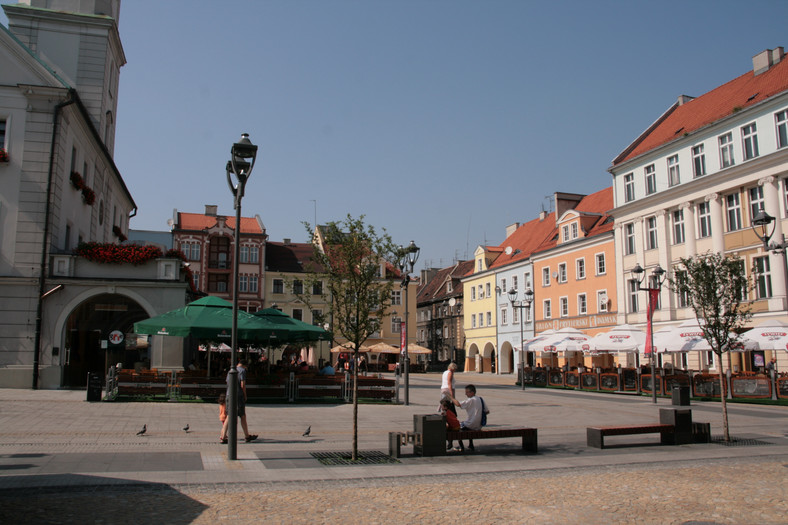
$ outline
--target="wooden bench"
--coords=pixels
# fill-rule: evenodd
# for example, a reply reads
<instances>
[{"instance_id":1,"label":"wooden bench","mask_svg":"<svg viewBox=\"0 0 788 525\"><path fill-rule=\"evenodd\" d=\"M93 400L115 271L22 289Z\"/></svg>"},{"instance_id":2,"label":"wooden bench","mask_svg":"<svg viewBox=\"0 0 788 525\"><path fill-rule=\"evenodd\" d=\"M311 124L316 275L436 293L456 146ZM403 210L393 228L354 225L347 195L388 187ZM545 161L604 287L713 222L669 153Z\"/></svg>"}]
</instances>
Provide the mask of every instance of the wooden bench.
<instances>
[{"instance_id":1,"label":"wooden bench","mask_svg":"<svg viewBox=\"0 0 788 525\"><path fill-rule=\"evenodd\" d=\"M604 436L612 436L658 433L661 435L661 444L666 445L671 445L675 444L674 434L675 432L675 426L670 424L654 424L650 425L617 426L613 427L587 427L587 446L599 448L604 448Z\"/></svg>"},{"instance_id":2,"label":"wooden bench","mask_svg":"<svg viewBox=\"0 0 788 525\"><path fill-rule=\"evenodd\" d=\"M522 437L522 450L534 453L538 452L537 437L537 428L505 428L503 429L462 430L457 431L447 430L446 435L447 440L490 439L517 437Z\"/></svg>"}]
</instances>

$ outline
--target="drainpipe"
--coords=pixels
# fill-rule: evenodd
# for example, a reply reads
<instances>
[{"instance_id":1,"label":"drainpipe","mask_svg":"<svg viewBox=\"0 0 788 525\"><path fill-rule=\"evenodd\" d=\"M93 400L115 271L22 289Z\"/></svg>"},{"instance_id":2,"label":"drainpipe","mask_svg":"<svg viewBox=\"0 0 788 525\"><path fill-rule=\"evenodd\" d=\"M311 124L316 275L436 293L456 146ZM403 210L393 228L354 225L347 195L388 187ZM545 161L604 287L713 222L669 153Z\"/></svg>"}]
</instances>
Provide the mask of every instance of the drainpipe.
<instances>
[{"instance_id":1,"label":"drainpipe","mask_svg":"<svg viewBox=\"0 0 788 525\"><path fill-rule=\"evenodd\" d=\"M42 249L41 253L37 307L35 326L34 357L32 383L32 389L38 389L40 354L41 356L41 339L43 308L43 303L45 291L48 253L48 243L51 208L51 197L54 167L55 147L58 131L59 116L62 108L75 102L74 89L69 89L67 99L55 106L53 113L53 127L48 172L44 224Z\"/></svg>"}]
</instances>

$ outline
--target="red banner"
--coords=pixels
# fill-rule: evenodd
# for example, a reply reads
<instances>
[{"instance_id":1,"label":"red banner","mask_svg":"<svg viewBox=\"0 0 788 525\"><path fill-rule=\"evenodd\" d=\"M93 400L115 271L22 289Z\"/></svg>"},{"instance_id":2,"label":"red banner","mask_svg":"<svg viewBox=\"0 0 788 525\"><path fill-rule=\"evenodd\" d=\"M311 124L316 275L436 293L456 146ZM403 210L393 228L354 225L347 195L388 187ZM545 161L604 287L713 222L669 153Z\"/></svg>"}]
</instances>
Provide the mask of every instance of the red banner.
<instances>
[{"instance_id":1,"label":"red banner","mask_svg":"<svg viewBox=\"0 0 788 525\"><path fill-rule=\"evenodd\" d=\"M648 313L647 336L645 350L645 355L650 358L654 349L652 347L652 339L653 325L652 327L653 314L656 308L659 298L659 289L648 289Z\"/></svg>"},{"instance_id":2,"label":"red banner","mask_svg":"<svg viewBox=\"0 0 788 525\"><path fill-rule=\"evenodd\" d=\"M402 355L405 355L406 351L407 341L406 324L405 322L401 322L401 344L400 351Z\"/></svg>"}]
</instances>

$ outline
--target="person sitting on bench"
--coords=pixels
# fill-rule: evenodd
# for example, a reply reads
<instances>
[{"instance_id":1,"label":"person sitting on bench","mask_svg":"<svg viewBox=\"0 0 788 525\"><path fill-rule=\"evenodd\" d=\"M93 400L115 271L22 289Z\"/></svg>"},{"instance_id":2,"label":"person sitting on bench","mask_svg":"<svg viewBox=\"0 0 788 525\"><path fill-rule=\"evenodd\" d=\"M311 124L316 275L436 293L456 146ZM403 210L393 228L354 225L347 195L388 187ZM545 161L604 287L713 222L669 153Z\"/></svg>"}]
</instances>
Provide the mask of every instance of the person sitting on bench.
<instances>
[{"instance_id":1,"label":"person sitting on bench","mask_svg":"<svg viewBox=\"0 0 788 525\"><path fill-rule=\"evenodd\" d=\"M452 402L466 411L466 419L460 425L460 430L481 430L482 426L482 419L483 405L481 399L476 396L476 387L472 384L465 386L465 392L467 399L461 402L452 397ZM474 451L473 439L469 439L469 450Z\"/></svg>"}]
</instances>

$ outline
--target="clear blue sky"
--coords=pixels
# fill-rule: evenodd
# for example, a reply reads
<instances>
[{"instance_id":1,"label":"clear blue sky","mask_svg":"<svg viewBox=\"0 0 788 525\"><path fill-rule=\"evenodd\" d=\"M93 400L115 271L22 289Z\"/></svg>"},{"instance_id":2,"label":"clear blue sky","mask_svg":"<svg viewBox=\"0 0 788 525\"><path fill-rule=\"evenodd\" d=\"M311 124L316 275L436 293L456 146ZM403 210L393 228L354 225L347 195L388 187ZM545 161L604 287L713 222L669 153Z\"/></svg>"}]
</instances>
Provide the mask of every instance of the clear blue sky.
<instances>
[{"instance_id":1,"label":"clear blue sky","mask_svg":"<svg viewBox=\"0 0 788 525\"><path fill-rule=\"evenodd\" d=\"M226 0L122 0L120 32L128 63L121 71L115 160L140 209L131 228L165 230L173 209L202 213L205 204L218 204L220 214L234 214L224 169L231 145L246 131L261 150L243 202L243 216L261 215L271 240L307 241L302 221L321 223L364 214L368 223L387 230L398 244L414 240L423 249L417 267L450 265L454 258L470 257L478 244L500 245L506 225L533 219L556 191L590 193L612 185L607 169L614 158L682 94L699 95L751 69L751 57L766 48L788 45L788 1L531 1Z\"/></svg>"}]
</instances>

